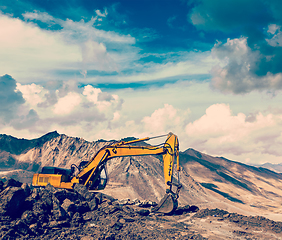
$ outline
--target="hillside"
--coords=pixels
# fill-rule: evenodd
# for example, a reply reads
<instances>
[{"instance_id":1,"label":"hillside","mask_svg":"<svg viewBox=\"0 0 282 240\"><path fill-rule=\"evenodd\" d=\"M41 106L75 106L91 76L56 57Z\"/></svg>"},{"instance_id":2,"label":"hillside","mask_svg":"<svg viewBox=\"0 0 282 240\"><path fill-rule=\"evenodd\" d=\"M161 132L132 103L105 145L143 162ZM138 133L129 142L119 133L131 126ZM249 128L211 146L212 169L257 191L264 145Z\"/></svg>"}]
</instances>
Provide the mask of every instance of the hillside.
<instances>
[{"instance_id":1,"label":"hillside","mask_svg":"<svg viewBox=\"0 0 282 240\"><path fill-rule=\"evenodd\" d=\"M255 215L258 213L266 215L274 219L282 216L282 174L260 167L256 167L229 160L222 157L213 157L199 152L193 149L189 149L180 153L181 177L182 188L179 201L180 205L193 204L201 207L218 208L230 211ZM45 135L40 138L32 140L17 139L10 136L1 135L2 146L0 152L1 175L9 176L21 181L30 182L33 174L44 166L55 166L69 168L72 163L77 165L82 161L89 160L100 148L110 143L106 141L87 142L83 139L71 137L54 132ZM106 188L103 192L119 199L129 198L148 199L159 202L165 192L161 157L151 155L143 157L120 157L107 162L107 168L109 180ZM24 144L17 149L22 142Z\"/></svg>"}]
</instances>

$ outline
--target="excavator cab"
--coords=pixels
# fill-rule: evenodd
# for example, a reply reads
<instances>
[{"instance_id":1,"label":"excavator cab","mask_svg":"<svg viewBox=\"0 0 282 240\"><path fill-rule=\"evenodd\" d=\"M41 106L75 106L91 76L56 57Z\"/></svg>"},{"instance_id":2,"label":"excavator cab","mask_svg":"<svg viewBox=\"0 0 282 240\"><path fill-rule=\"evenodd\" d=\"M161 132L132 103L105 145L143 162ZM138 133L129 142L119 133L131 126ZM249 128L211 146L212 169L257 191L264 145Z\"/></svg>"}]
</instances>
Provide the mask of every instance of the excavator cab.
<instances>
[{"instance_id":1,"label":"excavator cab","mask_svg":"<svg viewBox=\"0 0 282 240\"><path fill-rule=\"evenodd\" d=\"M89 180L89 185L88 189L91 190L101 190L105 189L107 182L107 175L106 166L103 166L100 171L100 174L96 175L98 176L93 183L90 181Z\"/></svg>"},{"instance_id":2,"label":"excavator cab","mask_svg":"<svg viewBox=\"0 0 282 240\"><path fill-rule=\"evenodd\" d=\"M55 167L50 166L46 166L42 168L41 173L44 174L56 174L56 175L60 174L62 176L61 181L64 182L68 182L70 181L73 174L73 170L71 169L67 169ZM40 178L39 182L41 180Z\"/></svg>"}]
</instances>

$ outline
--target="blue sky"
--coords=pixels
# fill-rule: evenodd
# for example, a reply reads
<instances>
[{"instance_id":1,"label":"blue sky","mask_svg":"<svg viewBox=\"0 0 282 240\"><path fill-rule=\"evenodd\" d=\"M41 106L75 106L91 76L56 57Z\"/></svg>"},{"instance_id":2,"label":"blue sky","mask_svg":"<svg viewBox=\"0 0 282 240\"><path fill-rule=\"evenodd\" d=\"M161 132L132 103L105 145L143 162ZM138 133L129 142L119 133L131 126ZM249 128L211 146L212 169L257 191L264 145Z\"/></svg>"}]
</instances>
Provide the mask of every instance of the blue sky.
<instances>
[{"instance_id":1,"label":"blue sky","mask_svg":"<svg viewBox=\"0 0 282 240\"><path fill-rule=\"evenodd\" d=\"M18 137L35 138L55 129L60 133L83 138L90 141L100 139L118 139L130 136L140 137L159 135L172 131L179 136L181 151L191 147L209 154L249 163L282 162L282 109L281 105L282 71L282 37L281 33L282 17L282 5L280 1L246 0L229 1L223 0L216 0L110 1L32 1L0 1L0 132Z\"/></svg>"}]
</instances>

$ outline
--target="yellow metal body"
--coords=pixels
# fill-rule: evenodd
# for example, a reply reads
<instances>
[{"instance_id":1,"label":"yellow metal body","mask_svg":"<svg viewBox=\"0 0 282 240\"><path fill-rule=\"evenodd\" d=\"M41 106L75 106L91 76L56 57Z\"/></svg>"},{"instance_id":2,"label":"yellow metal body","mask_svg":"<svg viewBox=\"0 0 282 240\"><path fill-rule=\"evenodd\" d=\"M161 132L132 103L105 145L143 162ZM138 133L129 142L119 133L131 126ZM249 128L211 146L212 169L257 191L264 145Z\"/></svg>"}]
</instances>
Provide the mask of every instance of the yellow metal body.
<instances>
[{"instance_id":1,"label":"yellow metal body","mask_svg":"<svg viewBox=\"0 0 282 240\"><path fill-rule=\"evenodd\" d=\"M57 188L61 188L72 189L75 183L79 183L89 187L97 180L100 175L101 168L105 165L107 161L113 158L118 157L131 156L154 155L158 155L163 154L164 176L167 189L171 190L172 177L173 173L173 169L175 158L177 163L177 171L180 171L179 162L179 144L177 136L171 133L169 133L167 138L165 142L162 147L156 146L133 146L129 144L148 140L151 138L144 138L126 142L122 141L116 143L111 145L108 145L99 150L95 155L81 171L74 177L72 177L70 181L66 181L66 176L58 174L34 174L32 182L33 186L45 186L49 183Z\"/></svg>"},{"instance_id":2,"label":"yellow metal body","mask_svg":"<svg viewBox=\"0 0 282 240\"><path fill-rule=\"evenodd\" d=\"M33 175L32 185L35 186L45 186L49 183L53 186L57 188L72 189L73 185L73 181L69 182L64 181L65 176L64 175L56 174L42 174L38 173Z\"/></svg>"}]
</instances>

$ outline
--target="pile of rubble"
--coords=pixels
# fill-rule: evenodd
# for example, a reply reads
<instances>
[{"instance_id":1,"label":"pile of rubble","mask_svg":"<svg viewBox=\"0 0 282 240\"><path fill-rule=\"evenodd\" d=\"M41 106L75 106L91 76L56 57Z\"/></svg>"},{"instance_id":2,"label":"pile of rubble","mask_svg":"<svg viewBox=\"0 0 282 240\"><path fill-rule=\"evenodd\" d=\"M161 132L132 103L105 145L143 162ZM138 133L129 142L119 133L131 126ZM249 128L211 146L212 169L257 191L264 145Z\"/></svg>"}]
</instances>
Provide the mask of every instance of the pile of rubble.
<instances>
[{"instance_id":1,"label":"pile of rubble","mask_svg":"<svg viewBox=\"0 0 282 240\"><path fill-rule=\"evenodd\" d=\"M83 185L76 184L73 191L55 188L49 184L44 188L32 188L27 184L10 179L5 182L0 181L0 239L7 239L83 239L162 239L179 237L183 236L177 227L161 227L156 231L156 222L161 222L165 223L167 220L162 218L164 214L152 213L151 210L156 204L155 202L134 200L127 199L119 201L105 194L89 192ZM174 214L179 215L187 214L198 211L197 206L186 206L178 208ZM200 234L195 234L186 230L187 239L191 238L196 239L203 239Z\"/></svg>"}]
</instances>

